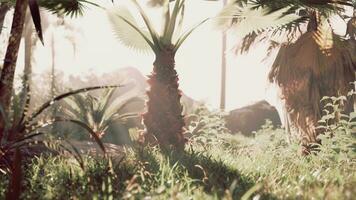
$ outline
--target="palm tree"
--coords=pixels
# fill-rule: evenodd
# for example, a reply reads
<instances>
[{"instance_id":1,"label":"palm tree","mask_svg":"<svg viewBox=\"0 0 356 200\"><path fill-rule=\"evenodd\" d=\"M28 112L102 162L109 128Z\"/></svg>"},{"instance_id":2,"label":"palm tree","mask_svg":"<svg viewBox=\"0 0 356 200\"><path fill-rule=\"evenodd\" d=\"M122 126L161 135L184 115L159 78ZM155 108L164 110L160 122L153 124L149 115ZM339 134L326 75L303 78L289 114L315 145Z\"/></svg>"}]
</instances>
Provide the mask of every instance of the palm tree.
<instances>
[{"instance_id":1,"label":"palm tree","mask_svg":"<svg viewBox=\"0 0 356 200\"><path fill-rule=\"evenodd\" d=\"M178 76L175 67L175 54L182 44L193 31L200 25L204 23L207 19L175 39L181 29L184 11L185 0L176 0L172 11L168 0L162 1L163 7L163 13L164 25L161 34L156 31L148 17L136 0L132 0L138 9L148 31L144 30L138 26L134 19L127 9L119 8L108 13L116 33L124 45L141 49L149 48L155 53L155 60L153 64L153 70L148 81L150 89L147 93L148 97L147 108L147 112L143 115L144 121L147 131L146 138L155 138L160 146L165 149L172 147L178 150L184 149L185 139L183 133L184 122L182 114L182 106L180 102L181 92L178 87Z\"/></svg>"},{"instance_id":2,"label":"palm tree","mask_svg":"<svg viewBox=\"0 0 356 200\"><path fill-rule=\"evenodd\" d=\"M225 110L226 104L226 57L225 52L226 54L226 50L227 40L226 33L224 30L222 37L222 55L221 60L222 58L221 65L221 91L220 104L220 108L223 112ZM223 0L223 6L225 7L227 3L227 0Z\"/></svg>"},{"instance_id":3,"label":"palm tree","mask_svg":"<svg viewBox=\"0 0 356 200\"><path fill-rule=\"evenodd\" d=\"M297 1L262 1L263 6L270 8L268 14L264 17L266 26L258 31L254 31L248 32L247 36L243 38L243 43L240 48L241 52L248 51L252 44L256 41L266 40L270 42L269 53L277 47L280 47L278 54L272 66L269 76L271 82L277 83L281 90L292 125L298 128L301 141L306 154L314 144L318 142L318 135L322 132L316 129L318 121L321 117L323 106L319 100L324 96L333 96L346 95L351 86L350 83L355 80L356 61L355 56L355 42L349 41L335 34L328 20L330 16L343 13L343 7L339 5L349 5L349 1L325 2ZM345 112L351 112L353 105L353 100L351 103L345 106ZM238 22L238 24L247 23L252 24L251 19L246 19L246 21ZM294 13L298 13L301 17L296 18ZM254 9L262 5L253 5ZM285 21L289 21L288 23L280 24ZM274 15L279 18L273 18Z\"/></svg>"},{"instance_id":4,"label":"palm tree","mask_svg":"<svg viewBox=\"0 0 356 200\"><path fill-rule=\"evenodd\" d=\"M23 36L24 40L24 64L25 64L23 73L22 82L22 86L21 91L17 98L18 102L17 103L16 101L17 105L14 104L15 99L14 90L12 95L13 99L12 101L13 105L13 111L15 111L15 108L18 107L17 109L22 109L26 103L26 100L30 102L30 98L26 98L27 94L31 93L30 92L31 81L32 69L32 53L33 47L37 40L37 37L33 38L33 33L34 33L31 20L31 16L29 12L27 12L24 24ZM21 116L14 112L13 113L13 122L16 123L19 119Z\"/></svg>"},{"instance_id":5,"label":"palm tree","mask_svg":"<svg viewBox=\"0 0 356 200\"><path fill-rule=\"evenodd\" d=\"M6 113L8 113L10 108L10 103L12 94L14 77L19 48L24 26L27 7L31 8L30 9L32 18L37 32L40 40L43 44L43 38L42 33L40 12L39 11L39 7L41 6L49 10L54 13L58 13L65 14L73 16L83 13L83 3L88 3L93 5L97 5L85 0L65 1L67 0L50 1L42 0L37 3L37 0L9 0L1 4L6 3L9 5L15 5L14 9L14 13L10 36L5 56L4 62L1 73L0 82L0 104L3 108ZM0 137L1 139L5 126L3 117L0 116Z\"/></svg>"},{"instance_id":6,"label":"palm tree","mask_svg":"<svg viewBox=\"0 0 356 200\"><path fill-rule=\"evenodd\" d=\"M98 97L91 95L87 93L85 94L83 93L71 96L70 98L65 99L64 104L62 104L61 112L64 117L68 119L75 119L84 123L88 125L96 134L100 139L108 133L108 131L119 124L124 125L128 119L133 118L139 117L138 113L125 113L124 110L127 105L135 101L139 101L142 100L138 97L125 98L125 96L118 98L114 99L112 98L115 91L115 89L107 89L103 94ZM128 135L124 136L118 136L127 140Z\"/></svg>"}]
</instances>

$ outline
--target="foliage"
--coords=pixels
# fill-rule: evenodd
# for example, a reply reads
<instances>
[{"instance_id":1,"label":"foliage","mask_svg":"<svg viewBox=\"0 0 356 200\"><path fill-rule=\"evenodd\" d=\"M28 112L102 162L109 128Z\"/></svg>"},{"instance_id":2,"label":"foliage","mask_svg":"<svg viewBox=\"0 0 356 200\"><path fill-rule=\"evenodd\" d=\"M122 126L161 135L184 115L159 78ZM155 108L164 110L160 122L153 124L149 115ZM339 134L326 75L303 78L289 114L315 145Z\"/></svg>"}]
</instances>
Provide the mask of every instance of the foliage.
<instances>
[{"instance_id":1,"label":"foliage","mask_svg":"<svg viewBox=\"0 0 356 200\"><path fill-rule=\"evenodd\" d=\"M124 159L112 163L113 175L108 170L111 163L100 158L88 157L84 159L87 166L85 172L69 157L34 158L26 171L24 187L23 199L64 197L84 199L92 197L100 199L141 199L145 198L160 199L246 199L254 198L269 199L351 199L356 194L355 187L356 176L355 175L356 159L354 142L356 136L347 133L344 129L339 129L338 133L334 138L327 137L321 138L323 145L318 154L312 154L307 157L296 157L300 147L297 143L288 144L283 130L274 130L267 125L257 132L254 138L223 133L203 144L199 142L193 142L189 150L184 153L163 154L156 148L144 147L136 149L127 148ZM2 185L7 183L5 176L0 176ZM201 138L205 135L210 138L209 134L202 133ZM5 194L1 189L0 198Z\"/></svg>"},{"instance_id":2,"label":"foliage","mask_svg":"<svg viewBox=\"0 0 356 200\"><path fill-rule=\"evenodd\" d=\"M0 158L0 169L7 171L11 171L12 164L11 160L14 150L26 147L40 143L47 145L46 141L38 139L34 139L43 134L41 129L51 125L55 123L64 122L69 123L73 123L79 126L87 131L95 140L99 145L105 154L105 150L104 146L94 131L84 123L77 120L59 117L52 119L48 119L45 121L40 120L36 120L39 115L57 101L61 100L72 95L92 90L107 88L114 88L119 86L100 86L98 87L94 87L84 88L68 92L55 97L42 105L33 113L28 113L29 102L30 94L27 94L26 103L20 113L20 117L14 117L15 121L11 121L11 120L5 113L4 109L0 106L1 116L5 121L5 129L3 133L1 133L0 142L1 151ZM74 150L71 152L78 154L75 148L73 146ZM80 155L76 156L80 158Z\"/></svg>"},{"instance_id":3,"label":"foliage","mask_svg":"<svg viewBox=\"0 0 356 200\"><path fill-rule=\"evenodd\" d=\"M230 134L230 131L226 128L225 124L224 113L217 111L209 111L206 107L202 106L196 109L193 114L186 116L187 130L185 136L189 138L190 141L198 142L203 144L208 143L215 141L221 135L225 135Z\"/></svg>"},{"instance_id":4,"label":"foliage","mask_svg":"<svg viewBox=\"0 0 356 200\"><path fill-rule=\"evenodd\" d=\"M317 154L311 154L307 157L295 156L301 151L298 143L289 143L284 131L280 129L274 130L269 122L255 133L255 137L247 137L240 135L232 135L223 131L217 126L207 126L199 130L199 137L191 139L190 146L183 152L162 153L159 149L152 147L125 148L125 157L117 161L88 156L84 157L86 168L84 172L71 157L44 157L34 158L26 168L23 199L63 197L85 199L93 196L98 199L141 199L145 198L160 199L254 199L351 199L356 193L355 187L356 177L356 159L354 123L355 113L345 116L341 116L342 120L335 121L329 112L320 120L321 126L329 131L324 135L320 135L321 143ZM222 123L218 114L209 112L204 109L199 109L196 114L198 121L192 121L191 126L196 127L195 122L209 121L209 123L218 125ZM7 182L7 177L0 174L0 199L4 194L3 188ZM323 101L334 101L333 105L335 109L342 98L325 97ZM207 138L202 142L201 137ZM325 106L328 110L331 105Z\"/></svg>"},{"instance_id":5,"label":"foliage","mask_svg":"<svg viewBox=\"0 0 356 200\"><path fill-rule=\"evenodd\" d=\"M324 108L323 110L324 114L320 120L318 121L320 125L316 128L322 129L324 134L318 136L322 142L319 146L319 150L322 152L330 154L328 155L323 154L319 155L329 159L338 159L336 160L344 159L350 157L356 157L356 144L355 140L356 134L356 112L352 112L349 114L344 114L342 106L343 107L348 99L347 96L341 96L337 97L324 97L321 101L325 102ZM356 96L356 92L353 90L348 93L348 97ZM338 155L336 156L332 153L337 153Z\"/></svg>"},{"instance_id":6,"label":"foliage","mask_svg":"<svg viewBox=\"0 0 356 200\"><path fill-rule=\"evenodd\" d=\"M249 50L255 43L268 42L269 44L268 57L272 51L283 44L294 43L296 39L306 31L307 24L313 19L312 11L317 11L320 16L324 18L329 18L336 15L345 18L351 18L345 15L345 8L353 6L350 0L338 1L305 1L293 0L283 1L285 0L269 1L263 0L255 1L241 0L243 1L236 0L227 5L219 15L218 14L219 21L218 25L222 28L226 28L231 27L236 30L242 38L242 42L236 45L236 52L248 52Z\"/></svg>"},{"instance_id":7,"label":"foliage","mask_svg":"<svg viewBox=\"0 0 356 200\"><path fill-rule=\"evenodd\" d=\"M240 14L245 6L253 12L265 11L265 14L247 16L241 20L237 17L223 21L239 29L246 29L245 25L258 27L262 28L244 32L242 42L238 44L236 50L242 52L247 52L255 42L266 42L270 43L268 50L267 57L271 55L274 49L279 48L278 54L272 65L269 76L270 82L276 83L281 89L282 97L285 102L287 111L293 126L297 128L300 133L300 138L304 146L309 148L311 143L315 143L320 132L315 130L318 121L322 114L322 104L318 101L324 96L330 96L345 95L351 88L349 83L355 80L355 68L356 58L354 54L356 45L354 40L353 17L347 16L351 18L348 23L347 34L348 38L335 34L330 19L334 16L340 16L345 18L345 6L353 7L352 1L324 1L320 2L310 1L260 1L234 1L225 8L225 14L234 16ZM343 108L350 112L351 103ZM256 16L264 16L263 20L255 20Z\"/></svg>"},{"instance_id":8,"label":"foliage","mask_svg":"<svg viewBox=\"0 0 356 200\"><path fill-rule=\"evenodd\" d=\"M109 89L104 91L98 97L88 93L84 94L84 93L74 95L64 100L64 104L61 105L61 115L65 117L65 118L76 119L86 124L101 138L111 129L109 128L119 124L125 125L128 119L135 118L139 117L137 113L126 113L123 111L127 105L135 101L142 100L138 97L132 97L127 99L123 96L119 98L114 99L112 98L115 91L115 89ZM112 134L123 134L116 132Z\"/></svg>"},{"instance_id":9,"label":"foliage","mask_svg":"<svg viewBox=\"0 0 356 200\"><path fill-rule=\"evenodd\" d=\"M173 10L171 10L170 3L168 0L164 0L162 9L164 18L163 27L160 34L153 26L152 23L140 5L136 0L132 0L133 4L137 7L146 26L147 30L140 28L130 12L123 7L114 9L108 12L109 18L115 32L119 39L124 45L141 50L151 49L153 52L157 53L168 47L172 49L176 52L182 44L194 30L207 21L207 19L205 19L189 30L177 37L180 33L181 28L184 15L185 0L176 0L174 4Z\"/></svg>"}]
</instances>

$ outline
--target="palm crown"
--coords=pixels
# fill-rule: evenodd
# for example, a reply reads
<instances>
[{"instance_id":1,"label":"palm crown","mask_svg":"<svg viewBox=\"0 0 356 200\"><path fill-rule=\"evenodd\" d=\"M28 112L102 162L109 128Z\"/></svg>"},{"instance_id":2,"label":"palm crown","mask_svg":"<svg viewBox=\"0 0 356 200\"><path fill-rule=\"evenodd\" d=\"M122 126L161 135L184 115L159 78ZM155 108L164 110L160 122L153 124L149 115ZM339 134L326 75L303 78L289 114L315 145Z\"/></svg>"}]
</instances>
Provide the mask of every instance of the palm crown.
<instances>
[{"instance_id":1,"label":"palm crown","mask_svg":"<svg viewBox=\"0 0 356 200\"><path fill-rule=\"evenodd\" d=\"M274 1L260 0L256 1L240 0L236 0L225 7L219 16L220 20L218 24L221 27L233 28L238 29L238 32L242 38L242 43L235 48L242 53L248 51L253 44L258 41L270 41L269 53L281 44L294 42L304 31L305 33L308 23L310 26L314 16L314 11L316 11L319 18L327 19L333 16L338 15L344 18L345 5L350 6L356 5L355 1L346 0L338 1L330 0L316 1L298 0ZM322 33L321 28L318 33ZM239 16L244 15L244 17Z\"/></svg>"},{"instance_id":2,"label":"palm crown","mask_svg":"<svg viewBox=\"0 0 356 200\"><path fill-rule=\"evenodd\" d=\"M147 30L140 28L131 13L124 7L113 9L109 11L109 18L113 26L114 31L123 44L141 50L145 50L150 47L155 52L157 52L168 46L173 46L174 51L177 51L182 44L193 31L199 26L204 23L207 19L204 20L189 30L182 34L176 39L174 37L181 31L184 14L185 0L176 0L172 9L168 0L162 1L162 5L163 19L164 19L162 31L160 33L153 27L152 23L140 5L136 0L132 0L139 11L142 18L146 26Z\"/></svg>"}]
</instances>

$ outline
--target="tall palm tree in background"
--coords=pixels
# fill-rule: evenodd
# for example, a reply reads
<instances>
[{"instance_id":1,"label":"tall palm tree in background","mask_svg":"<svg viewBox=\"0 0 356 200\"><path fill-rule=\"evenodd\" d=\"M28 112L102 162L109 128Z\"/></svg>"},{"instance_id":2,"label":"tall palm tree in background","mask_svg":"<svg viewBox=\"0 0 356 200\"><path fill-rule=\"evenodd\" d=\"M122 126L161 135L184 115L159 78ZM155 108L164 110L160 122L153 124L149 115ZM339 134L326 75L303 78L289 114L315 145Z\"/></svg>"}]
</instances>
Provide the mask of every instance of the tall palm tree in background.
<instances>
[{"instance_id":1,"label":"tall palm tree in background","mask_svg":"<svg viewBox=\"0 0 356 200\"><path fill-rule=\"evenodd\" d=\"M30 13L29 10L27 10L22 38L24 39L24 69L22 79L22 86L21 91L18 95L18 100L17 104L19 105L13 105L13 109L14 107L15 106L19 107L16 109L19 109L17 113L13 112L13 122L16 123L20 120L21 116L19 113L21 113L24 108L24 106L27 102L30 103L31 99L29 95L32 82L31 78L32 74L32 67L33 51L34 47L38 40L38 37L34 36L35 33L34 28L32 22L32 18ZM47 27L47 23L44 23L44 26L42 26L45 30ZM13 91L14 95L17 92ZM13 104L16 102L12 102ZM43 20L43 15L42 18Z\"/></svg>"},{"instance_id":2,"label":"tall palm tree in background","mask_svg":"<svg viewBox=\"0 0 356 200\"><path fill-rule=\"evenodd\" d=\"M241 11L241 7L246 6L258 11L261 7L268 8L268 15L265 15L263 22L258 22L253 16L242 21L237 21L231 20L226 23L232 23L241 24L266 23L265 27L258 30L247 32L239 49L241 52L248 51L256 41L268 41L270 44L268 55L276 48L279 47L278 54L272 66L269 76L270 81L277 83L281 90L292 123L299 131L300 139L305 148L305 152L309 152L310 147L319 141L317 137L321 132L316 129L317 123L321 116L323 107L320 101L323 96L333 96L346 95L351 88L350 82L355 80L356 61L355 56L355 42L335 34L331 26L330 19L332 16L344 14L344 6L352 6L351 1L260 1L258 5L252 3L248 4L237 1L224 10L230 10L232 15L237 15ZM345 112L350 112L353 108L353 99L350 103L344 106ZM290 22L282 25L279 23L291 18ZM295 13L299 13L300 17L295 18ZM347 28L351 30L355 29Z\"/></svg>"},{"instance_id":3,"label":"tall palm tree in background","mask_svg":"<svg viewBox=\"0 0 356 200\"><path fill-rule=\"evenodd\" d=\"M175 67L175 55L178 49L193 31L206 20L203 21L179 37L183 19L185 0L176 0L172 11L168 0L162 1L163 18L164 20L162 31L160 35L154 28L150 20L136 0L132 0L138 9L146 25L147 31L139 27L130 13L127 9L121 8L116 9L109 12L109 17L114 29L122 43L130 47L141 49L151 49L155 55L155 60L153 64L153 71L149 78L148 82L151 89L147 92L148 98L147 107L147 111L143 116L147 131L146 138L156 138L158 143L162 148L167 149L172 147L179 150L184 149L185 139L183 133L184 122L182 114L182 106L180 102L181 92L178 87L178 76Z\"/></svg>"},{"instance_id":4,"label":"tall palm tree in background","mask_svg":"<svg viewBox=\"0 0 356 200\"><path fill-rule=\"evenodd\" d=\"M43 42L42 30L41 23L41 19L39 9L40 6L45 8L49 10L54 13L66 14L73 16L83 13L83 3L91 4L96 6L96 4L83 0L79 0L71 1L64 0L52 1L40 0L38 5L37 0L7 0L9 1L2 2L2 6L5 2L8 5L14 6L14 12L10 36L5 56L3 67L1 71L0 84L0 104L5 112L8 113L10 109L10 105L13 88L13 84L17 58L25 21L26 11L29 6L32 18L37 32L40 40ZM0 118L0 140L2 136L5 125L5 121L1 115Z\"/></svg>"},{"instance_id":5,"label":"tall palm tree in background","mask_svg":"<svg viewBox=\"0 0 356 200\"><path fill-rule=\"evenodd\" d=\"M220 104L220 108L223 112L225 110L226 104L226 64L226 55L225 55L227 48L227 39L225 30L224 29L222 36L222 46L221 65L221 89ZM227 3L227 0L223 0L223 6L225 7Z\"/></svg>"},{"instance_id":6,"label":"tall palm tree in background","mask_svg":"<svg viewBox=\"0 0 356 200\"><path fill-rule=\"evenodd\" d=\"M55 67L56 61L55 41L55 36L54 31L52 31L51 40L51 55L52 59L51 60L51 68L50 83L51 85L50 90L50 94L51 98L54 98L56 94L57 89L56 88L56 76L55 71L56 71ZM53 118L56 116L57 110L58 109L57 105L54 105L52 108L51 114ZM56 125L52 126L52 132L54 133L56 130Z\"/></svg>"}]
</instances>

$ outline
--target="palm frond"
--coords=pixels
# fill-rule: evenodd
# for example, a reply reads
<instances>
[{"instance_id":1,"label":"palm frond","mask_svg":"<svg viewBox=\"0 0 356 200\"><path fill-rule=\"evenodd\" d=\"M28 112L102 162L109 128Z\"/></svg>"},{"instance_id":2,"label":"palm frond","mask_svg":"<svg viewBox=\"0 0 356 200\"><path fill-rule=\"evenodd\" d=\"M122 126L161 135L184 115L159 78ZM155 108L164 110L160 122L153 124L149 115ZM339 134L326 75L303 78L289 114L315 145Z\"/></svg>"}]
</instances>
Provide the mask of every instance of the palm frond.
<instances>
[{"instance_id":1,"label":"palm frond","mask_svg":"<svg viewBox=\"0 0 356 200\"><path fill-rule=\"evenodd\" d=\"M34 24L38 37L40 40L42 44L44 44L43 37L41 21L41 18L39 9L40 9L38 4L37 1L38 0L29 0L28 3L31 15L33 20L33 24Z\"/></svg>"},{"instance_id":2,"label":"palm frond","mask_svg":"<svg viewBox=\"0 0 356 200\"><path fill-rule=\"evenodd\" d=\"M42 123L36 123L31 125L32 128L29 130L29 134L30 133L41 128L44 128L53 124L62 122L63 123L72 123L76 125L77 125L85 130L86 130L99 146L104 153L105 155L106 151L104 145L95 131L85 123L75 119L69 119L61 117L55 117L55 118Z\"/></svg>"},{"instance_id":3,"label":"palm frond","mask_svg":"<svg viewBox=\"0 0 356 200\"><path fill-rule=\"evenodd\" d=\"M62 114L68 118L80 119L80 120L84 122L89 123L88 112L90 106L87 103L86 99L86 95L82 94L78 94L68 98L64 99L63 104L62 104L64 109L61 110Z\"/></svg>"},{"instance_id":4,"label":"palm frond","mask_svg":"<svg viewBox=\"0 0 356 200\"><path fill-rule=\"evenodd\" d=\"M85 9L87 5L91 5L93 6L100 7L99 5L91 1L85 0L39 0L39 4L40 6L45 8L51 12L55 14L64 15L69 15L67 16L75 17L83 15Z\"/></svg>"},{"instance_id":5,"label":"palm frond","mask_svg":"<svg viewBox=\"0 0 356 200\"><path fill-rule=\"evenodd\" d=\"M114 115L118 113L119 114L124 114L120 112L126 107L126 106L135 101L139 101L142 99L138 97L122 97L124 98L119 98L114 101L107 109L104 116L105 119L109 119L113 117Z\"/></svg>"},{"instance_id":6,"label":"palm frond","mask_svg":"<svg viewBox=\"0 0 356 200\"><path fill-rule=\"evenodd\" d=\"M173 34L176 26L177 18L179 14L181 11L182 7L184 4L184 0L182 0L182 3L180 0L176 0L175 5L173 9L172 13L169 19L169 22L167 27L165 27L163 38L164 42L169 45L172 41Z\"/></svg>"},{"instance_id":7,"label":"palm frond","mask_svg":"<svg viewBox=\"0 0 356 200\"><path fill-rule=\"evenodd\" d=\"M114 88L121 87L120 85L115 85L113 86L100 86L88 87L75 90L65 93L62 94L53 98L45 103L36 111L29 117L27 121L30 122L32 121L45 110L57 101L59 101L67 97L77 94L94 90L110 88Z\"/></svg>"},{"instance_id":8,"label":"palm frond","mask_svg":"<svg viewBox=\"0 0 356 200\"><path fill-rule=\"evenodd\" d=\"M71 102L64 105L62 113L65 119L74 119L81 122L85 124L89 127L95 132L100 134L104 134L111 124L115 122L124 123L124 120L127 113L121 111L130 103L140 98L137 97L123 96L114 100L111 99L115 91L113 87L104 91L104 93L97 98L90 94L79 94L75 95L70 98L66 99L65 102Z\"/></svg>"},{"instance_id":9,"label":"palm frond","mask_svg":"<svg viewBox=\"0 0 356 200\"><path fill-rule=\"evenodd\" d=\"M228 4L221 12L217 17L217 26L224 29L227 27L233 27L234 31L240 37L244 37L249 34L253 32L257 33L262 31L271 30L277 28L295 21L301 17L290 12L290 7L285 7L275 11L271 12L270 8L265 8L261 7L256 9L253 8L254 5L248 4L241 6L234 4Z\"/></svg>"},{"instance_id":10,"label":"palm frond","mask_svg":"<svg viewBox=\"0 0 356 200\"><path fill-rule=\"evenodd\" d=\"M98 107L98 111L100 112L100 116L104 116L105 111L109 108L111 101L110 103L111 98L113 95L115 91L115 89L108 89L104 94L102 98L101 97L98 103L99 104Z\"/></svg>"},{"instance_id":11,"label":"palm frond","mask_svg":"<svg viewBox=\"0 0 356 200\"><path fill-rule=\"evenodd\" d=\"M160 45L159 36L154 28L154 27L146 14L143 9L137 1L138 0L132 0L135 5L138 9L141 16L146 25L147 29L148 29L151 36L152 40L155 45L159 47Z\"/></svg>"},{"instance_id":12,"label":"palm frond","mask_svg":"<svg viewBox=\"0 0 356 200\"><path fill-rule=\"evenodd\" d=\"M347 35L350 39L355 40L356 40L356 14L356 10L353 12L355 12L354 16L355 14L355 16L350 19L347 24L346 37Z\"/></svg>"},{"instance_id":13,"label":"palm frond","mask_svg":"<svg viewBox=\"0 0 356 200\"><path fill-rule=\"evenodd\" d=\"M185 5L183 2L182 7L180 13L180 15L178 23L177 28L174 34L177 35L181 34L182 29L183 25L184 18L185 14Z\"/></svg>"},{"instance_id":14,"label":"palm frond","mask_svg":"<svg viewBox=\"0 0 356 200\"><path fill-rule=\"evenodd\" d=\"M163 10L162 8L163 13L163 17L162 15L164 21L162 31L162 35L165 35L166 30L167 31L169 24L171 15L170 12L170 5L168 0L163 0L162 2Z\"/></svg>"},{"instance_id":15,"label":"palm frond","mask_svg":"<svg viewBox=\"0 0 356 200\"><path fill-rule=\"evenodd\" d=\"M272 11L278 9L286 7L297 7L301 8L301 7L314 9L323 10L331 10L335 11L335 9L341 10L346 6L352 6L352 0L272 0L274 1L266 0L256 0L252 1L253 5L253 9L257 9L263 7L267 7L272 9ZM242 0L243 2L247 2L246 0ZM240 2L242 1L238 1L236 2Z\"/></svg>"},{"instance_id":16,"label":"palm frond","mask_svg":"<svg viewBox=\"0 0 356 200\"><path fill-rule=\"evenodd\" d=\"M149 32L144 30L145 29L139 28L138 24L128 9L122 6L122 7L113 9L108 11L108 15L113 29L115 33L118 38L125 46L142 51L146 51L154 47L151 36L150 36Z\"/></svg>"}]
</instances>

